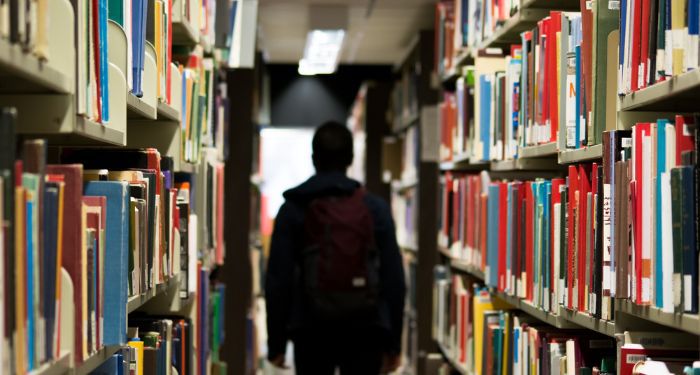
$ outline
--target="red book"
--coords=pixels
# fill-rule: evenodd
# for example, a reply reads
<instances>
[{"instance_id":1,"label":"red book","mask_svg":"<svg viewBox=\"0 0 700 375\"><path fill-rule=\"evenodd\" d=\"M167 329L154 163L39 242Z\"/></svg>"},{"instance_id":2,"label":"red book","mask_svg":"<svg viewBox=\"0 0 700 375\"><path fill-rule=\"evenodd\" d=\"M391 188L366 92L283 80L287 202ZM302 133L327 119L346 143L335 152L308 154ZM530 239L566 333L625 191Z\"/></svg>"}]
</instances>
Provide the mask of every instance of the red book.
<instances>
[{"instance_id":1,"label":"red book","mask_svg":"<svg viewBox=\"0 0 700 375\"><path fill-rule=\"evenodd\" d=\"M94 60L95 82L91 82L95 87L95 92L96 96L92 99L96 100L97 111L95 114L95 121L99 123L102 119L102 102L101 89L100 52L100 48L102 45L99 30L99 0L92 0L92 14L89 16L93 18L92 22L93 28L93 34L92 38L94 39L93 43L94 47L93 56ZM91 93L87 94L91 96Z\"/></svg>"},{"instance_id":2,"label":"red book","mask_svg":"<svg viewBox=\"0 0 700 375\"><path fill-rule=\"evenodd\" d=\"M556 35L561 32L561 12L553 10L550 14L550 25L549 34L553 38L548 38L547 45L547 58L546 62L547 74L546 82L548 86L548 91L549 95L544 97L549 99L548 107L549 109L550 131L550 142L557 141L557 136L559 124L559 110L558 97L559 99L557 84L557 63L558 59L556 41Z\"/></svg>"},{"instance_id":3,"label":"red book","mask_svg":"<svg viewBox=\"0 0 700 375\"><path fill-rule=\"evenodd\" d=\"M481 223L480 228L480 238L481 260L481 270L485 270L487 255L487 240L486 242L488 228L486 224L488 219L488 194L482 192L480 199Z\"/></svg>"},{"instance_id":4,"label":"red book","mask_svg":"<svg viewBox=\"0 0 700 375\"><path fill-rule=\"evenodd\" d=\"M456 176L452 182L452 204L451 208L452 212L451 233L452 244L457 242L459 239L459 229L460 221L459 223L460 211L460 203L461 197L460 192L460 183L461 179Z\"/></svg>"},{"instance_id":5,"label":"red book","mask_svg":"<svg viewBox=\"0 0 700 375\"><path fill-rule=\"evenodd\" d=\"M517 280L519 280L522 286L522 273L523 265L521 262L523 256L522 251L522 246L525 235L524 224L522 220L523 212L523 202L525 202L526 190L524 183L518 183L519 185L516 207L516 226L517 240L516 251L517 253L514 272Z\"/></svg>"},{"instance_id":6,"label":"red book","mask_svg":"<svg viewBox=\"0 0 700 375\"><path fill-rule=\"evenodd\" d=\"M468 336L467 327L467 320L469 317L468 310L467 293L459 296L460 309L463 315L459 321L460 322L459 331L459 339L458 346L459 354L458 358L460 363L466 363L466 351L467 347L466 342Z\"/></svg>"},{"instance_id":7,"label":"red book","mask_svg":"<svg viewBox=\"0 0 700 375\"><path fill-rule=\"evenodd\" d=\"M585 292L587 284L586 276L586 263L587 243L586 239L588 234L587 227L587 221L589 218L589 214L587 200L587 196L591 189L590 174L590 165L582 164L579 167L579 177L578 212L579 212L577 225L578 239L578 283L579 287L578 292L578 311L585 311L586 301L588 297Z\"/></svg>"},{"instance_id":8,"label":"red book","mask_svg":"<svg viewBox=\"0 0 700 375\"><path fill-rule=\"evenodd\" d=\"M576 222L575 217L578 210L577 203L579 179L578 176L578 170L576 166L570 165L568 170L569 174L569 183L567 217L568 238L567 245L567 306L569 309L573 309L574 280L577 278L576 271L576 237L577 239L574 223Z\"/></svg>"},{"instance_id":9,"label":"red book","mask_svg":"<svg viewBox=\"0 0 700 375\"><path fill-rule=\"evenodd\" d=\"M589 286L589 295L593 293L595 268L595 245L596 229L599 224L601 231L602 229L602 223L596 223L597 211L596 199L602 199L602 192L598 193L598 169L599 167L597 163L592 163L591 180L591 190L592 196L591 205L588 209L588 217L591 222L590 226L590 230L587 235L588 235L590 245L587 251L590 251L589 258L589 267L590 271L588 284ZM589 306L589 310L593 307ZM593 313L593 310L588 312ZM602 251L600 253L602 256Z\"/></svg>"},{"instance_id":10,"label":"red book","mask_svg":"<svg viewBox=\"0 0 700 375\"><path fill-rule=\"evenodd\" d=\"M62 265L70 275L74 288L75 320L75 338L73 352L76 365L82 363L84 359L83 354L85 349L82 345L83 336L87 333L83 331L83 319L85 319L85 313L82 309L83 292L82 277L83 260L82 258L83 238L81 230L83 183L82 175L83 171L81 164L64 164L60 165L47 165L46 174L62 175L65 184L64 197L64 223L62 237Z\"/></svg>"},{"instance_id":11,"label":"red book","mask_svg":"<svg viewBox=\"0 0 700 375\"><path fill-rule=\"evenodd\" d=\"M506 259L507 255L506 246L506 242L507 236L505 232L507 228L508 193L508 183L500 182L499 185L499 226L501 233L498 244L498 289L502 291L505 290L506 284Z\"/></svg>"},{"instance_id":12,"label":"red book","mask_svg":"<svg viewBox=\"0 0 700 375\"><path fill-rule=\"evenodd\" d=\"M693 116L687 116L677 115L675 119L676 141L676 165L682 165L682 154L685 152L694 150L694 136L692 130L689 129L689 126L693 126L695 122Z\"/></svg>"},{"instance_id":13,"label":"red book","mask_svg":"<svg viewBox=\"0 0 700 375\"><path fill-rule=\"evenodd\" d=\"M105 244L100 243L100 233L106 229L106 198L102 196L83 196L82 201L86 206L93 207L100 212L88 212L86 224L87 228L94 229L96 237L95 236L96 246L94 249L94 262L96 262L95 268L96 270L93 276L97 282L95 293L96 297L95 306L95 320L96 318L95 333L96 341L93 349L98 350L102 347L100 346L102 334L99 322L103 315L103 308L102 286L99 281L101 278L102 268L99 264L104 264L105 259L101 259L101 255L99 251ZM88 269L88 272L93 272L93 270Z\"/></svg>"},{"instance_id":14,"label":"red book","mask_svg":"<svg viewBox=\"0 0 700 375\"><path fill-rule=\"evenodd\" d=\"M470 175L465 178L465 219L463 223L464 227L464 242L465 247L469 249L473 249L473 238L474 238L472 230L473 226L472 224L475 220L473 199L474 192L473 187L473 179ZM469 254L471 255L471 251Z\"/></svg>"},{"instance_id":15,"label":"red book","mask_svg":"<svg viewBox=\"0 0 700 375\"><path fill-rule=\"evenodd\" d=\"M452 176L449 172L445 174L445 184L443 194L443 207L442 230L445 236L449 236L449 229L450 205L450 196L452 188Z\"/></svg>"},{"instance_id":16,"label":"red book","mask_svg":"<svg viewBox=\"0 0 700 375\"><path fill-rule=\"evenodd\" d=\"M525 192L526 211L525 214L525 233L526 269L526 275L527 279L523 280L526 290L526 295L525 299L532 302L533 294L533 270L534 248L534 237L533 239L534 231L534 201L531 182L524 182Z\"/></svg>"}]
</instances>

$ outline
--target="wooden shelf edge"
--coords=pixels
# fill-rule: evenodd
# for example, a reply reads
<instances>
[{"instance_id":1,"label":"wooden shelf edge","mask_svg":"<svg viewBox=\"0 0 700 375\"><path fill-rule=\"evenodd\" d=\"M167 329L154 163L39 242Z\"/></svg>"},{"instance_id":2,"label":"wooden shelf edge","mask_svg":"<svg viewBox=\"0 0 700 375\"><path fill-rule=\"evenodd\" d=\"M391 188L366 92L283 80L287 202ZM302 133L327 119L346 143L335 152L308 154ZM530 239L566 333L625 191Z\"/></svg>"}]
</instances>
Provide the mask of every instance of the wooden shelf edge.
<instances>
[{"instance_id":1,"label":"wooden shelf edge","mask_svg":"<svg viewBox=\"0 0 700 375\"><path fill-rule=\"evenodd\" d=\"M647 306L637 305L628 300L615 300L617 311L640 318L641 319L672 328L684 331L696 335L700 336L700 316L696 314L669 313L652 306Z\"/></svg>"}]
</instances>

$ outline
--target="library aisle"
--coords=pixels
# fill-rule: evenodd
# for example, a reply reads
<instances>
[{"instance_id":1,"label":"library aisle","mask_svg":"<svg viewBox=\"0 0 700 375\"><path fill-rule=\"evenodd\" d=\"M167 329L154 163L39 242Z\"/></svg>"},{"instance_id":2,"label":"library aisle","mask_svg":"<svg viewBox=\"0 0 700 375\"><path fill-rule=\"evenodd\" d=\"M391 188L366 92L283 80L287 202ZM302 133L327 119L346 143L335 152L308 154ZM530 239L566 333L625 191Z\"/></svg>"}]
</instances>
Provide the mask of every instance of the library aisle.
<instances>
[{"instance_id":1,"label":"library aisle","mask_svg":"<svg viewBox=\"0 0 700 375\"><path fill-rule=\"evenodd\" d=\"M700 169L700 0L0 0L0 374L275 375L393 374L398 375L572 375L700 375ZM356 220L364 224L343 242L328 234L349 230ZM344 277L348 288L332 284ZM285 193L308 180L303 189Z\"/></svg>"}]
</instances>

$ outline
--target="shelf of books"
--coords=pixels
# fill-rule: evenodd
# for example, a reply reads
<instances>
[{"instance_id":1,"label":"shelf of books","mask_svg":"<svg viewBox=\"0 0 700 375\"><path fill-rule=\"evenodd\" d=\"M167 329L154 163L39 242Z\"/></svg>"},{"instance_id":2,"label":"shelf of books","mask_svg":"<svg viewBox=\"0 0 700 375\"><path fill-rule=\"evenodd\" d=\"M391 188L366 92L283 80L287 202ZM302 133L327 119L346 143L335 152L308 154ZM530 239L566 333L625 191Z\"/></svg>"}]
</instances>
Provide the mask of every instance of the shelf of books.
<instances>
[{"instance_id":1,"label":"shelf of books","mask_svg":"<svg viewBox=\"0 0 700 375\"><path fill-rule=\"evenodd\" d=\"M470 63L480 54L480 50L501 48L520 41L521 32L529 30L549 14L549 10L578 10L580 3L576 0L553 1L540 0L508 0L495 2L477 1L471 3L467 0L439 0L436 7L436 23L435 28L437 32L436 57L436 72L441 79L443 83L453 83L460 75L460 68Z\"/></svg>"},{"instance_id":2,"label":"shelf of books","mask_svg":"<svg viewBox=\"0 0 700 375\"><path fill-rule=\"evenodd\" d=\"M455 70L454 85L443 85L440 105L439 150L440 164L437 241L442 257L434 272L434 336L455 372L493 374L534 365L505 343L527 336L541 338L531 349L546 353L538 373L607 373L630 374L635 366L653 374L690 373L697 370L700 357L698 307L698 116L698 44L700 9L693 0L646 1L641 0L570 2L554 5L547 1L533 0L521 2L498 1L495 8L478 1L440 1L436 21L440 46L436 51L436 75ZM600 342L598 354L578 356L579 344ZM463 14L487 9L479 24ZM491 12L514 9L494 25ZM529 8L536 19L519 24L517 14L524 15ZM471 47L473 60L461 59L463 47ZM486 305L487 316L477 314L479 305ZM492 33L484 38L483 24ZM483 47L501 46L502 52ZM481 170L466 166L485 165Z\"/></svg>"},{"instance_id":3,"label":"shelf of books","mask_svg":"<svg viewBox=\"0 0 700 375\"><path fill-rule=\"evenodd\" d=\"M146 373L206 374L225 367L218 354L223 338L224 287L213 274L225 261L223 197L225 130L229 123L224 62L205 57L196 43L181 48L173 37L174 20L209 38L215 27L214 13L232 11L229 2L199 1L83 1L53 0L0 3L0 62L0 215L0 267L4 276L0 281L0 309L5 322L0 329L1 373L44 375ZM15 19L25 20L27 25L17 25Z\"/></svg>"},{"instance_id":4,"label":"shelf of books","mask_svg":"<svg viewBox=\"0 0 700 375\"><path fill-rule=\"evenodd\" d=\"M391 204L398 242L403 254L408 284L404 349L405 367L413 373L419 373L428 360L422 353L428 352L433 345L430 329L430 314L433 289L420 287L428 284L435 257L435 244L427 239L434 238L434 223L429 215L422 215L424 209L433 205L431 198L436 189L430 183L438 172L436 150L423 147L435 144L434 139L437 135L432 129L436 129L435 118L436 91L432 87L432 70L434 36L432 31L420 31L417 36L407 56L396 65L397 78L391 95L392 135L384 138L382 153L383 181L391 183Z\"/></svg>"}]
</instances>

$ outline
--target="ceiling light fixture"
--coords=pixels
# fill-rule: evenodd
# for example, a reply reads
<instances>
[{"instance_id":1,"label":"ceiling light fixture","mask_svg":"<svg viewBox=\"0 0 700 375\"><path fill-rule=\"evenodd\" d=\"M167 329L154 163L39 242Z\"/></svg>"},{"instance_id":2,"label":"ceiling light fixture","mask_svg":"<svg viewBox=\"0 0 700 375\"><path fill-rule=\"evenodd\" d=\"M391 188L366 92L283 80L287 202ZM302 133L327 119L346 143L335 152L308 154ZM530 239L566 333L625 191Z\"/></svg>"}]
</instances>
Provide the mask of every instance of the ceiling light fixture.
<instances>
[{"instance_id":1,"label":"ceiling light fixture","mask_svg":"<svg viewBox=\"0 0 700 375\"><path fill-rule=\"evenodd\" d=\"M335 72L337 68L340 54L345 36L345 30L340 29L334 30L312 30L308 32L303 57L299 62L298 73L302 75L331 74Z\"/></svg>"}]
</instances>

